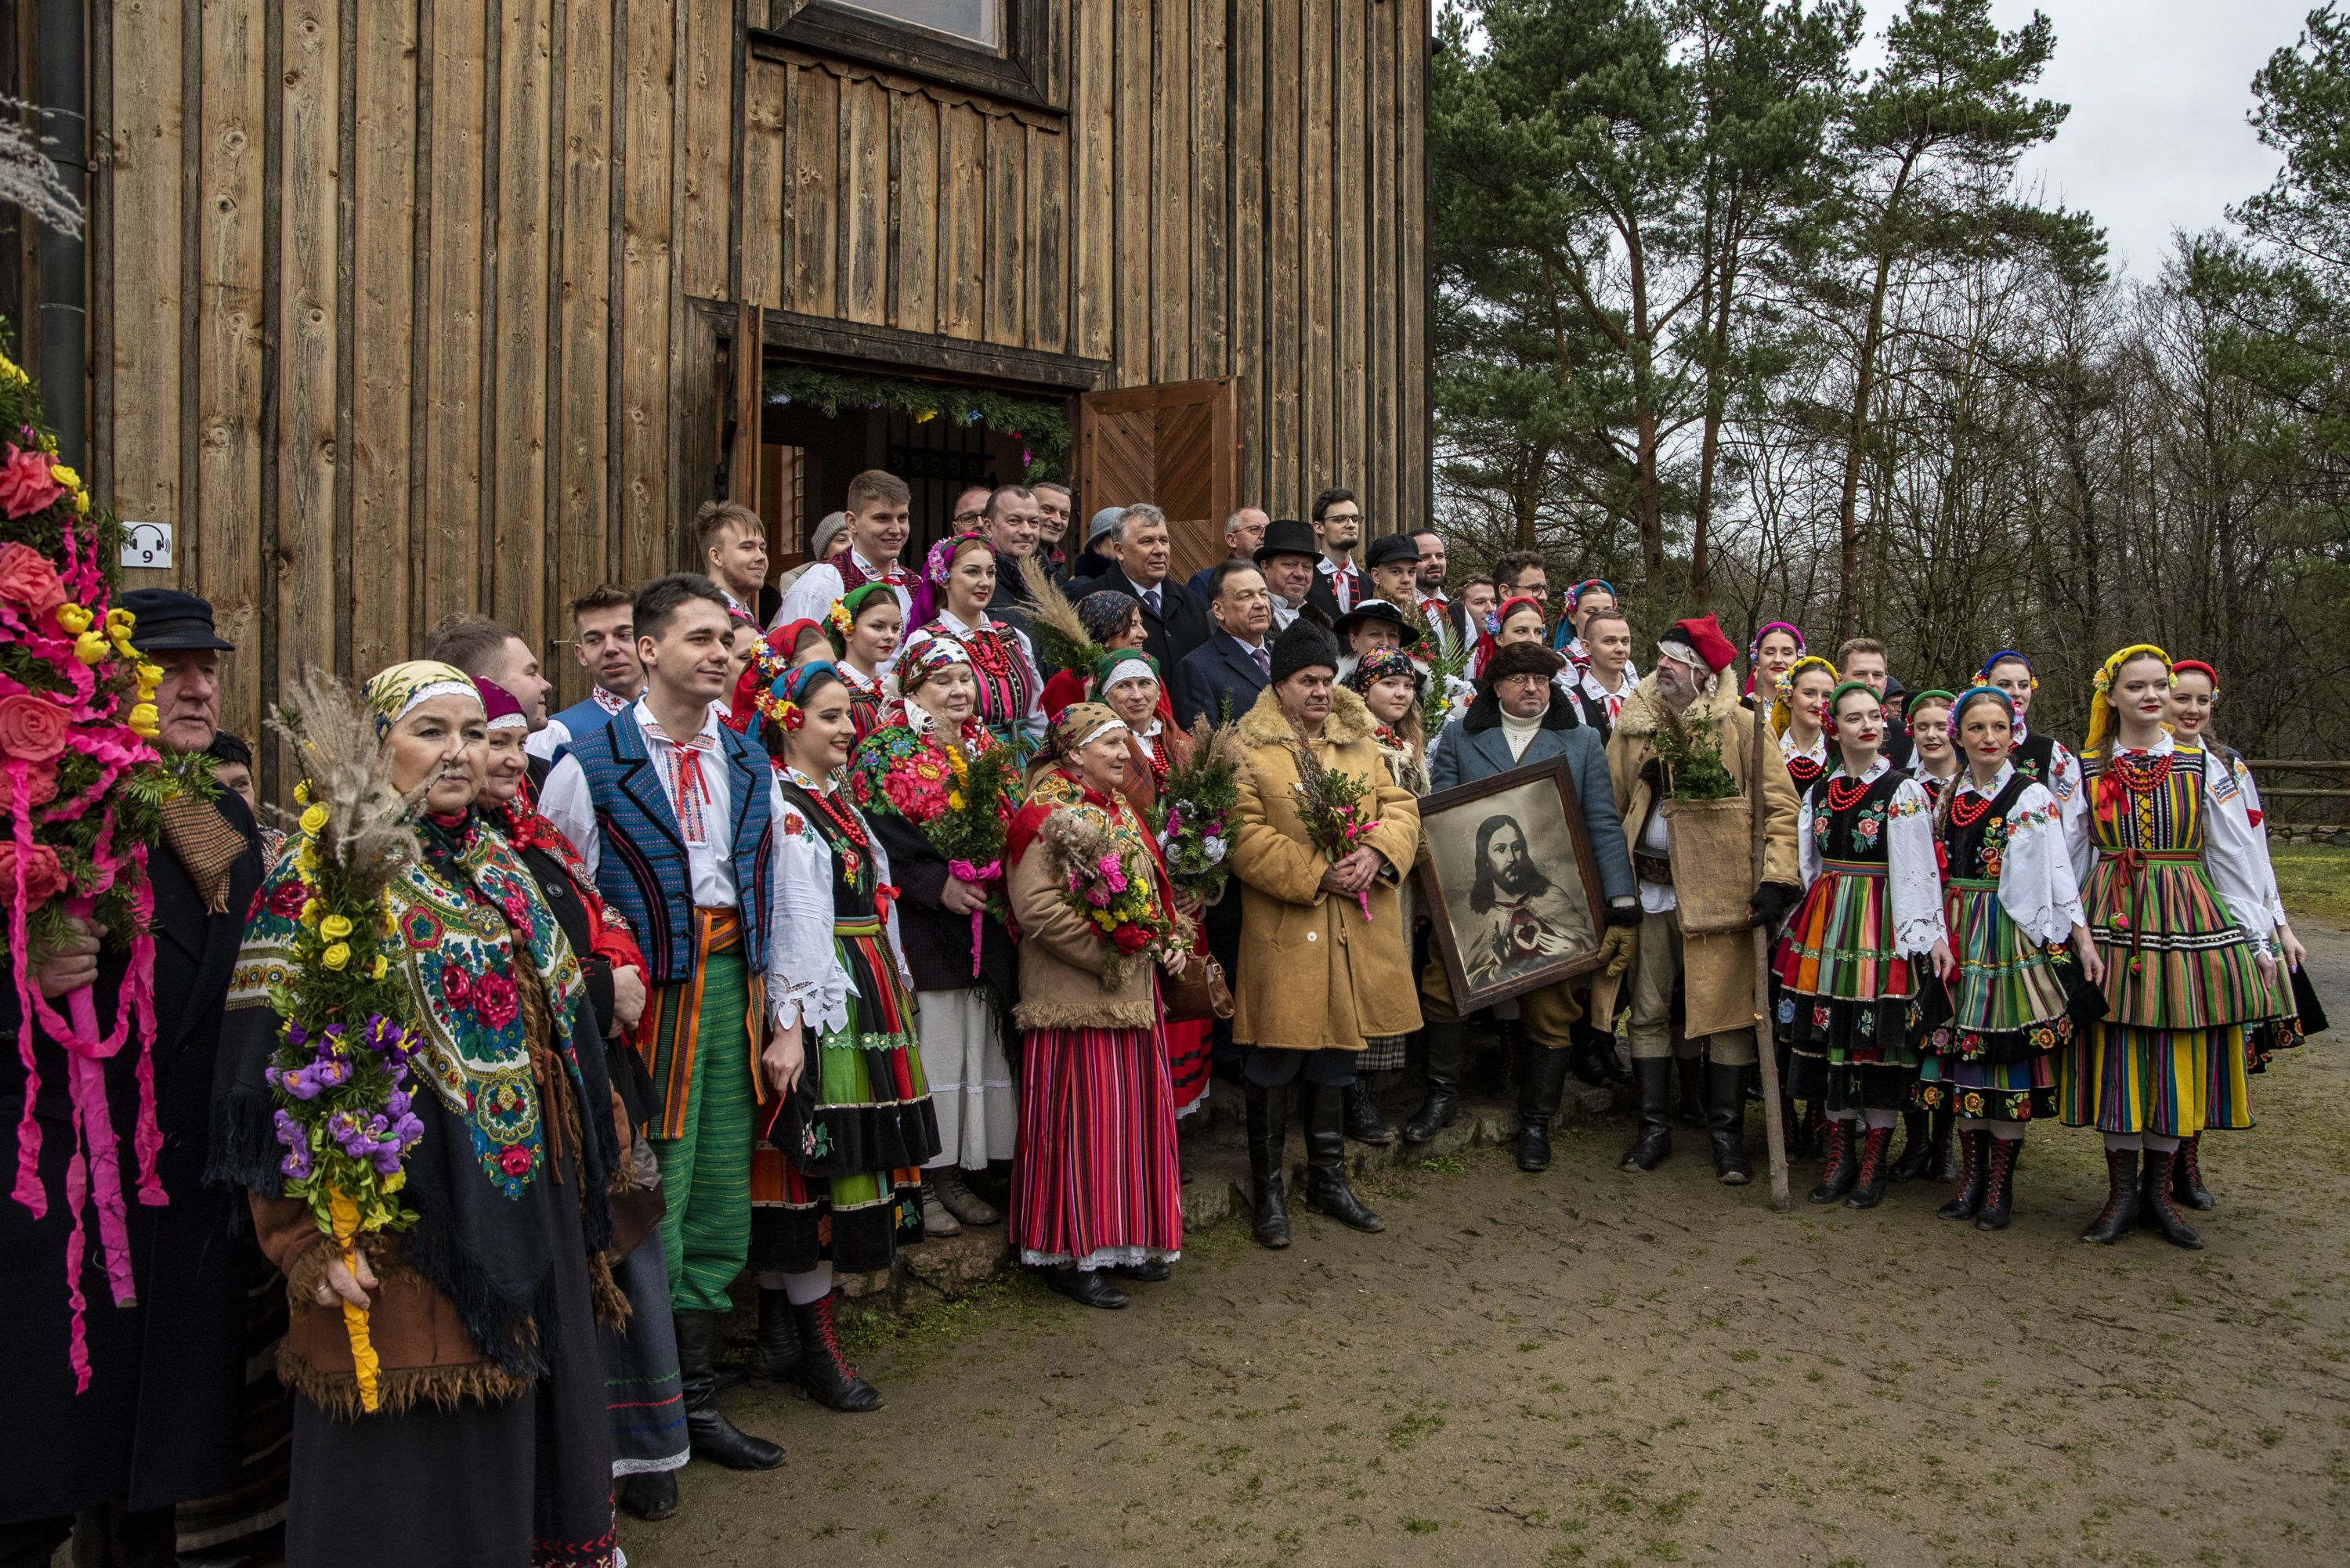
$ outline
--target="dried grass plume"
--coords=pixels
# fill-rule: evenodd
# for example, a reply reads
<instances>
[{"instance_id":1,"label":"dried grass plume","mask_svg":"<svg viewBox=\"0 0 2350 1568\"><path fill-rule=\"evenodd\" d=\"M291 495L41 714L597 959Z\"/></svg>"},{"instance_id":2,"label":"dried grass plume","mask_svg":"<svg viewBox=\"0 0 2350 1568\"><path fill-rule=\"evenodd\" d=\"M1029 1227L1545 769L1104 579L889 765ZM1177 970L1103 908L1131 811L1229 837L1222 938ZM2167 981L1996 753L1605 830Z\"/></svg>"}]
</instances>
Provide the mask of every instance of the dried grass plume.
<instances>
[{"instance_id":1,"label":"dried grass plume","mask_svg":"<svg viewBox=\"0 0 2350 1568\"><path fill-rule=\"evenodd\" d=\"M316 836L320 858L340 867L354 893L364 898L380 891L419 851L412 814L418 797L404 797L390 784L388 755L378 741L373 714L364 698L330 672L306 667L270 716L269 724L286 742L307 785L310 805L325 809L328 819Z\"/></svg>"}]
</instances>

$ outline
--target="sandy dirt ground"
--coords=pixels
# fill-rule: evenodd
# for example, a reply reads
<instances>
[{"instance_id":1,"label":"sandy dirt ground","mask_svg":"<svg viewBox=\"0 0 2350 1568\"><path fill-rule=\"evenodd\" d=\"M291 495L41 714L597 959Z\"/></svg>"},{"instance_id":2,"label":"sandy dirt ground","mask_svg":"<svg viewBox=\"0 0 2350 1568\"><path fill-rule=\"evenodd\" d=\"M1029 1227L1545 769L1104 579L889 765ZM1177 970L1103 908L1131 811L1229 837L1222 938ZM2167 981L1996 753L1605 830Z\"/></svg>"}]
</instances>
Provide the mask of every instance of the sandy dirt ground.
<instances>
[{"instance_id":1,"label":"sandy dirt ground","mask_svg":"<svg viewBox=\"0 0 2350 1568\"><path fill-rule=\"evenodd\" d=\"M1302 1213L1287 1252L1258 1250L1237 1222L1199 1234L1174 1278L1116 1314L1076 1308L1023 1279L908 1319L863 1365L889 1397L883 1412L847 1417L764 1389L726 1396L736 1420L788 1446L789 1466L766 1476L689 1467L681 1514L660 1526L624 1520L623 1544L639 1568L713 1564L2317 1564L2350 1559L2350 1071L2336 1030L2252 1080L2259 1128L2207 1140L2207 1251L2189 1254L2145 1232L2111 1250L2076 1241L2105 1193L2096 1138L2048 1125L2027 1139L2012 1228L1993 1235L1935 1218L1946 1189L1902 1186L1874 1213L1810 1208L1800 1167L1794 1214L1771 1213L1762 1188L1719 1189L1695 1135L1653 1176L1614 1168L1629 1124L1612 1118L1571 1130L1547 1176L1522 1176L1500 1151L1476 1150L1372 1186L1387 1232L1361 1237ZM2350 1019L2350 934L2310 933L2318 985Z\"/></svg>"}]
</instances>

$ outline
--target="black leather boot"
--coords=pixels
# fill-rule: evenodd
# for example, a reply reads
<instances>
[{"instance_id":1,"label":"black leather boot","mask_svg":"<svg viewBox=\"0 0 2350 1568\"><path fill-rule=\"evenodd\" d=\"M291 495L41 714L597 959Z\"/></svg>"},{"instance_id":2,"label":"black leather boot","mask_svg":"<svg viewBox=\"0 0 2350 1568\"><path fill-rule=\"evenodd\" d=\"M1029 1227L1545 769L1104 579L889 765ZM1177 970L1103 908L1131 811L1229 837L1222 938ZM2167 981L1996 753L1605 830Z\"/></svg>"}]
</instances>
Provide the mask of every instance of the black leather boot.
<instances>
[{"instance_id":1,"label":"black leather boot","mask_svg":"<svg viewBox=\"0 0 2350 1568\"><path fill-rule=\"evenodd\" d=\"M1743 1142L1745 1102L1743 1091L1744 1066L1711 1063L1708 1068L1707 1097L1710 1141L1718 1180L1724 1185L1744 1185L1752 1180L1752 1172Z\"/></svg>"},{"instance_id":2,"label":"black leather boot","mask_svg":"<svg viewBox=\"0 0 2350 1568\"><path fill-rule=\"evenodd\" d=\"M1704 1057L1674 1057L1679 1079L1678 1116L1683 1124L1693 1128L1704 1129L1708 1125L1703 1079Z\"/></svg>"},{"instance_id":3,"label":"black leather boot","mask_svg":"<svg viewBox=\"0 0 2350 1568\"><path fill-rule=\"evenodd\" d=\"M1345 1093L1345 1136L1357 1141L1375 1146L1391 1145L1397 1140L1398 1131L1381 1114L1374 1097L1367 1075L1357 1072Z\"/></svg>"},{"instance_id":4,"label":"black leather boot","mask_svg":"<svg viewBox=\"0 0 2350 1568\"><path fill-rule=\"evenodd\" d=\"M1924 1109L1908 1109L1902 1113L1904 1141L1900 1154L1892 1164L1889 1173L1891 1181L1905 1182L1929 1177L1933 1162L1930 1114Z\"/></svg>"},{"instance_id":5,"label":"black leather boot","mask_svg":"<svg viewBox=\"0 0 2350 1568\"><path fill-rule=\"evenodd\" d=\"M1594 1086L1604 1086L1617 1079L1613 1036L1603 1033L1585 1021L1578 1020L1571 1028L1572 1044L1569 1053L1569 1069L1580 1081Z\"/></svg>"},{"instance_id":6,"label":"black leather boot","mask_svg":"<svg viewBox=\"0 0 2350 1568\"><path fill-rule=\"evenodd\" d=\"M781 1447L742 1432L724 1417L716 1405L716 1383L712 1362L716 1319L710 1312L678 1312L674 1315L674 1329L680 1362L681 1389L691 1455L734 1469L773 1469L785 1463L785 1452Z\"/></svg>"},{"instance_id":7,"label":"black leather boot","mask_svg":"<svg viewBox=\"0 0 2350 1568\"><path fill-rule=\"evenodd\" d=\"M839 1345L836 1313L837 1293L829 1293L811 1303L792 1305L802 1347L802 1355L792 1380L814 1400L841 1413L863 1413L879 1408L884 1402L880 1392L859 1376Z\"/></svg>"},{"instance_id":8,"label":"black leather boot","mask_svg":"<svg viewBox=\"0 0 2350 1568\"><path fill-rule=\"evenodd\" d=\"M1383 1230L1384 1221L1357 1199L1347 1180L1343 1116L1343 1090L1327 1086L1300 1084L1308 1164L1305 1203L1308 1211L1325 1214L1355 1230L1372 1233Z\"/></svg>"},{"instance_id":9,"label":"black leather boot","mask_svg":"<svg viewBox=\"0 0 2350 1568\"><path fill-rule=\"evenodd\" d=\"M1988 1153L1986 1147L1991 1135L1983 1129L1959 1133L1960 1170L1955 1195L1937 1210L1940 1218L1963 1220L1976 1218L1985 1202L1988 1177Z\"/></svg>"},{"instance_id":10,"label":"black leather boot","mask_svg":"<svg viewBox=\"0 0 2350 1568\"><path fill-rule=\"evenodd\" d=\"M1424 1074L1426 1087L1422 1104L1404 1126L1401 1135L1407 1143L1425 1143L1456 1120L1459 1106L1459 1078L1464 1048L1464 1026L1456 1021L1450 1023L1430 1022L1424 1025Z\"/></svg>"},{"instance_id":11,"label":"black leather boot","mask_svg":"<svg viewBox=\"0 0 2350 1568\"><path fill-rule=\"evenodd\" d=\"M1290 1089L1286 1085L1271 1087L1245 1083L1246 1139L1250 1166L1253 1235L1258 1243L1271 1249L1287 1248L1291 1238L1284 1195L1284 1157Z\"/></svg>"},{"instance_id":12,"label":"black leather boot","mask_svg":"<svg viewBox=\"0 0 2350 1568\"><path fill-rule=\"evenodd\" d=\"M2208 1211L2215 1208L2215 1200L2204 1185L2199 1169L2199 1134L2182 1138L2172 1164L2170 1192L2176 1203L2198 1211Z\"/></svg>"},{"instance_id":13,"label":"black leather boot","mask_svg":"<svg viewBox=\"0 0 2350 1568\"><path fill-rule=\"evenodd\" d=\"M680 1506L675 1469L629 1473L619 1478L617 1489L618 1506L635 1517L648 1521L660 1521L672 1516Z\"/></svg>"},{"instance_id":14,"label":"black leather boot","mask_svg":"<svg viewBox=\"0 0 2350 1568\"><path fill-rule=\"evenodd\" d=\"M2117 1243L2137 1223L2139 1208L2139 1152L2138 1148L2106 1149L2110 1189L2105 1206L2081 1237L2084 1241L2109 1245Z\"/></svg>"},{"instance_id":15,"label":"black leather boot","mask_svg":"<svg viewBox=\"0 0 2350 1568\"><path fill-rule=\"evenodd\" d=\"M1808 1200L1818 1205L1836 1202L1852 1191L1858 1175L1857 1141L1852 1135L1861 1125L1856 1120L1827 1118L1822 1139L1825 1164L1821 1181L1808 1195Z\"/></svg>"},{"instance_id":16,"label":"black leather boot","mask_svg":"<svg viewBox=\"0 0 2350 1568\"><path fill-rule=\"evenodd\" d=\"M746 1369L752 1381L779 1382L787 1381L803 1358L796 1318L785 1290L764 1287L760 1287L757 1337Z\"/></svg>"},{"instance_id":17,"label":"black leather boot","mask_svg":"<svg viewBox=\"0 0 2350 1568\"><path fill-rule=\"evenodd\" d=\"M1536 1174L1548 1169L1552 1159L1550 1130L1562 1096L1569 1052L1565 1049L1555 1049L1529 1041L1523 1050L1519 1066L1520 1081L1516 1159L1520 1170Z\"/></svg>"},{"instance_id":18,"label":"black leather boot","mask_svg":"<svg viewBox=\"0 0 2350 1568\"><path fill-rule=\"evenodd\" d=\"M1933 1157L1928 1179L1939 1182L1955 1181L1960 1173L1951 1149L1956 1113L1947 1106L1931 1112L1931 1143Z\"/></svg>"},{"instance_id":19,"label":"black leather boot","mask_svg":"<svg viewBox=\"0 0 2350 1568\"><path fill-rule=\"evenodd\" d=\"M1987 1171L1983 1197L1976 1220L1977 1229L1999 1231L2008 1227L2012 1213L2013 1171L2022 1139L2002 1139L1984 1133L1988 1145Z\"/></svg>"},{"instance_id":20,"label":"black leather boot","mask_svg":"<svg viewBox=\"0 0 2350 1568\"><path fill-rule=\"evenodd\" d=\"M1874 1209L1882 1201L1888 1181L1892 1127L1866 1127L1863 1136L1859 1166L1853 1189L1846 1200L1846 1207L1857 1210Z\"/></svg>"},{"instance_id":21,"label":"black leather boot","mask_svg":"<svg viewBox=\"0 0 2350 1568\"><path fill-rule=\"evenodd\" d=\"M1669 1057L1634 1057L1633 1067L1639 1096L1638 1129L1634 1142L1628 1147L1619 1164L1625 1169L1652 1170L1671 1153L1671 1106L1670 1075L1673 1064Z\"/></svg>"},{"instance_id":22,"label":"black leather boot","mask_svg":"<svg viewBox=\"0 0 2350 1568\"><path fill-rule=\"evenodd\" d=\"M1128 1297L1106 1277L1107 1271L1079 1271L1072 1267L1042 1268L1035 1271L1050 1289L1081 1304L1107 1310L1120 1310L1128 1304Z\"/></svg>"},{"instance_id":23,"label":"black leather boot","mask_svg":"<svg viewBox=\"0 0 2350 1568\"><path fill-rule=\"evenodd\" d=\"M2148 1149L2145 1152L2140 1209L2141 1220L2173 1244L2188 1250L2202 1250L2199 1235L2180 1216L2172 1194L2173 1171L2178 1152Z\"/></svg>"}]
</instances>

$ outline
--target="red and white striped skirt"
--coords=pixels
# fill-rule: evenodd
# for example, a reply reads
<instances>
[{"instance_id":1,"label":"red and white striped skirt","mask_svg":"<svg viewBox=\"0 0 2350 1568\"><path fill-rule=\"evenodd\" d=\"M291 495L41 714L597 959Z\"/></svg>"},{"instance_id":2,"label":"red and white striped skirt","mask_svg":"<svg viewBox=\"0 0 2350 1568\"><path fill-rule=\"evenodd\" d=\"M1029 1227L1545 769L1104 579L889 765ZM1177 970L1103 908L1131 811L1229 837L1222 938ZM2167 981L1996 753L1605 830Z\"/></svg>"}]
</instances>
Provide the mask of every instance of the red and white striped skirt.
<instances>
[{"instance_id":1,"label":"red and white striped skirt","mask_svg":"<svg viewBox=\"0 0 2350 1568\"><path fill-rule=\"evenodd\" d=\"M1010 1235L1024 1264L1096 1269L1179 1257L1183 1224L1175 1114L1166 1042L1155 1029L1032 1030L1024 1034Z\"/></svg>"}]
</instances>

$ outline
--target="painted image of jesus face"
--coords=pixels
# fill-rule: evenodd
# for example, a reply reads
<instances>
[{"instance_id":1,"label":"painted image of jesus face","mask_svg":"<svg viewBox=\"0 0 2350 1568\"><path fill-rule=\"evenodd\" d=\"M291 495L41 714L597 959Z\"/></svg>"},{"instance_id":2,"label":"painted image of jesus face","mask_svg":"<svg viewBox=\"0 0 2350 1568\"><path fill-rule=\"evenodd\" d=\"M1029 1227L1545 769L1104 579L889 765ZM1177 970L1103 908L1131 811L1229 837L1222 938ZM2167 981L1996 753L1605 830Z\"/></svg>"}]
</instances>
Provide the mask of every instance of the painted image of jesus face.
<instances>
[{"instance_id":1,"label":"painted image of jesus face","mask_svg":"<svg viewBox=\"0 0 2350 1568\"><path fill-rule=\"evenodd\" d=\"M1531 868L1523 835L1513 822L1498 828L1486 846L1486 863L1495 882L1503 891L1514 894L1523 891Z\"/></svg>"}]
</instances>

